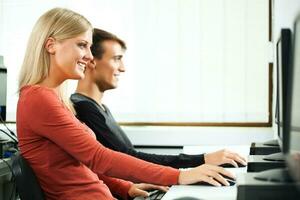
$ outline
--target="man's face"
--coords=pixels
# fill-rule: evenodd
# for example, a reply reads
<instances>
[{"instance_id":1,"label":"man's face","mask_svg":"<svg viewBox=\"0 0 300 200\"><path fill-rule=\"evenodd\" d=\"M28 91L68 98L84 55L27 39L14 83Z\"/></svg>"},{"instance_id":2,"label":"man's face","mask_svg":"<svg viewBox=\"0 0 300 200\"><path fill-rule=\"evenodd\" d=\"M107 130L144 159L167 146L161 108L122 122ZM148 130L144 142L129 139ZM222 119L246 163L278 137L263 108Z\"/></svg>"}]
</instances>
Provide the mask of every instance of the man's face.
<instances>
[{"instance_id":1,"label":"man's face","mask_svg":"<svg viewBox=\"0 0 300 200\"><path fill-rule=\"evenodd\" d=\"M119 76L121 72L125 72L124 64L123 63L122 59L124 52L124 51L119 43L115 41L110 40L102 42L102 46L104 49L104 53L101 59L99 59L95 58L96 65L95 70L94 79L97 85L101 92L103 92L107 90L116 88L118 84L118 76Z\"/></svg>"}]
</instances>

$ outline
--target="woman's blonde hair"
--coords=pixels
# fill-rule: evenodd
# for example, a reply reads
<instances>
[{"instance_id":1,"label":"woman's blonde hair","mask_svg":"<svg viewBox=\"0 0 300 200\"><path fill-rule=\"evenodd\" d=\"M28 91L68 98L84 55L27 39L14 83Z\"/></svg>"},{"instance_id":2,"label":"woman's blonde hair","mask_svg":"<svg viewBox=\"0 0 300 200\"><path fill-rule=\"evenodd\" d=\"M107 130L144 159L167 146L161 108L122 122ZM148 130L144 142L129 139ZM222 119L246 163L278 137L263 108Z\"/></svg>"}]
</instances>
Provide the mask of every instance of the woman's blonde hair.
<instances>
[{"instance_id":1,"label":"woman's blonde hair","mask_svg":"<svg viewBox=\"0 0 300 200\"><path fill-rule=\"evenodd\" d=\"M28 85L32 85L37 84L41 82L48 76L50 64L50 57L45 47L45 43L48 38L52 37L59 41L75 37L89 30L92 30L92 25L86 18L79 14L75 12L68 9L60 8L53 8L42 15L38 20L34 26L28 41L27 47L24 58L20 73L19 80L19 91L23 86ZM58 93L66 106L70 108L70 104L64 94L65 94L61 86Z\"/></svg>"}]
</instances>

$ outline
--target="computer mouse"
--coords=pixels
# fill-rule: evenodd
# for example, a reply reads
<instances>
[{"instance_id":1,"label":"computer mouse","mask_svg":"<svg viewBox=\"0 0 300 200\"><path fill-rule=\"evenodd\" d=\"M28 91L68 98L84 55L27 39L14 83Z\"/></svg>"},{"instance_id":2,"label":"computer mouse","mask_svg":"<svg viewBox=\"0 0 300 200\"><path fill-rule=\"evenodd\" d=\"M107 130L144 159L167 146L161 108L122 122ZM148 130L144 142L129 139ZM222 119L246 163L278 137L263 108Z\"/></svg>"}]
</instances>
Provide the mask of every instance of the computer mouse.
<instances>
[{"instance_id":1,"label":"computer mouse","mask_svg":"<svg viewBox=\"0 0 300 200\"><path fill-rule=\"evenodd\" d=\"M222 177L226 179L227 180L235 181L235 178L230 177L223 174L222 173Z\"/></svg>"},{"instance_id":2,"label":"computer mouse","mask_svg":"<svg viewBox=\"0 0 300 200\"><path fill-rule=\"evenodd\" d=\"M235 168L235 166L229 163L225 163L218 166L220 166L226 168ZM245 167L247 166L237 162L239 168L240 167Z\"/></svg>"},{"instance_id":3,"label":"computer mouse","mask_svg":"<svg viewBox=\"0 0 300 200\"><path fill-rule=\"evenodd\" d=\"M233 186L237 183L235 181L230 179L226 179L227 181L230 185L228 186Z\"/></svg>"},{"instance_id":4,"label":"computer mouse","mask_svg":"<svg viewBox=\"0 0 300 200\"><path fill-rule=\"evenodd\" d=\"M202 182L198 182L191 185L195 185L208 186L215 186L211 184L206 182L200 181ZM229 186L232 186L236 184L235 180L229 177L230 178L225 178L224 176L225 180L229 183ZM218 181L216 180L218 182L222 185L220 186L227 186L225 185L224 185Z\"/></svg>"},{"instance_id":5,"label":"computer mouse","mask_svg":"<svg viewBox=\"0 0 300 200\"><path fill-rule=\"evenodd\" d=\"M227 181L230 185L231 186L235 185L236 181L235 178L230 177L223 174L222 173L223 178L227 180Z\"/></svg>"}]
</instances>

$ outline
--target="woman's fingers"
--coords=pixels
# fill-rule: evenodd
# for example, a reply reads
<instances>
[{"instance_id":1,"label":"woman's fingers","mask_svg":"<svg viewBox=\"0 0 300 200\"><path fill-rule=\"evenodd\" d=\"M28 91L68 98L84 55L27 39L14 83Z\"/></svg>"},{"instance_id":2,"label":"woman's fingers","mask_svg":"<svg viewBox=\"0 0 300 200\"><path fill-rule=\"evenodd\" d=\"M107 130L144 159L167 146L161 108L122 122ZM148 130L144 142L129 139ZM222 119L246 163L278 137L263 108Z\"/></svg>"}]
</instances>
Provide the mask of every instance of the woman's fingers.
<instances>
[{"instance_id":1,"label":"woman's fingers","mask_svg":"<svg viewBox=\"0 0 300 200\"><path fill-rule=\"evenodd\" d=\"M227 156L226 155L227 160L228 158L233 160L234 161L246 166L247 164L247 162L245 158L238 154L233 152L229 152Z\"/></svg>"},{"instance_id":2,"label":"woman's fingers","mask_svg":"<svg viewBox=\"0 0 300 200\"><path fill-rule=\"evenodd\" d=\"M167 192L169 188L170 187L165 186L155 185L153 184L141 183L139 184L135 184L137 188L144 190L155 190L153 189L161 190Z\"/></svg>"},{"instance_id":3,"label":"woman's fingers","mask_svg":"<svg viewBox=\"0 0 300 200\"><path fill-rule=\"evenodd\" d=\"M178 184L191 184L203 181L216 186L225 185L229 185L228 181L222 176L225 176L231 179L235 179L235 176L230 172L221 167L212 165L205 164L190 170L180 172Z\"/></svg>"},{"instance_id":4,"label":"woman's fingers","mask_svg":"<svg viewBox=\"0 0 300 200\"><path fill-rule=\"evenodd\" d=\"M167 192L169 188L166 186L162 186L151 184L143 183L139 183L141 184L133 184L130 189L129 188L128 195L131 197L136 197L138 196L147 197L149 196L149 192L148 194L147 190L156 190L154 189L165 191L163 192Z\"/></svg>"},{"instance_id":5,"label":"woman's fingers","mask_svg":"<svg viewBox=\"0 0 300 200\"><path fill-rule=\"evenodd\" d=\"M205 176L202 181L206 182L214 186L219 186L217 187L222 186L219 182L214 179L213 177Z\"/></svg>"},{"instance_id":6,"label":"woman's fingers","mask_svg":"<svg viewBox=\"0 0 300 200\"><path fill-rule=\"evenodd\" d=\"M238 168L238 164L232 159L226 158L224 161L224 163L228 163L232 165L237 168Z\"/></svg>"},{"instance_id":7,"label":"woman's fingers","mask_svg":"<svg viewBox=\"0 0 300 200\"><path fill-rule=\"evenodd\" d=\"M148 197L149 195L150 194L146 191L140 189L136 189L134 196L135 197L140 196L144 197Z\"/></svg>"},{"instance_id":8,"label":"woman's fingers","mask_svg":"<svg viewBox=\"0 0 300 200\"><path fill-rule=\"evenodd\" d=\"M231 172L226 170L223 168L222 167L219 171L219 172L222 176L225 175L225 176L234 180L236 179L235 175L231 173Z\"/></svg>"},{"instance_id":9,"label":"woman's fingers","mask_svg":"<svg viewBox=\"0 0 300 200\"><path fill-rule=\"evenodd\" d=\"M229 183L225 180L223 176L222 176L216 171L211 170L208 174L210 179L213 179L213 182L216 182L220 184L215 186L219 186L224 185L229 186ZM209 183L211 184L210 181Z\"/></svg>"}]
</instances>

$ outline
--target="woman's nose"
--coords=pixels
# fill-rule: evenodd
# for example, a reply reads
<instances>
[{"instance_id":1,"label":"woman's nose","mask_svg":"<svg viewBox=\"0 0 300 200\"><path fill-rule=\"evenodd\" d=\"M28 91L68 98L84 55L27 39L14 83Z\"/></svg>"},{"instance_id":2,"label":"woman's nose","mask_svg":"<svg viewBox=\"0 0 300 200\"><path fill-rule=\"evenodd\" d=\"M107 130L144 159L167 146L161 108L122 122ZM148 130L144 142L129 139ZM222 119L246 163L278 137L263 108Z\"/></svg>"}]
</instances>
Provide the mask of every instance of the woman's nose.
<instances>
[{"instance_id":1,"label":"woman's nose","mask_svg":"<svg viewBox=\"0 0 300 200\"><path fill-rule=\"evenodd\" d=\"M85 57L86 59L90 61L93 60L93 56L90 49L88 49L86 54Z\"/></svg>"}]
</instances>

